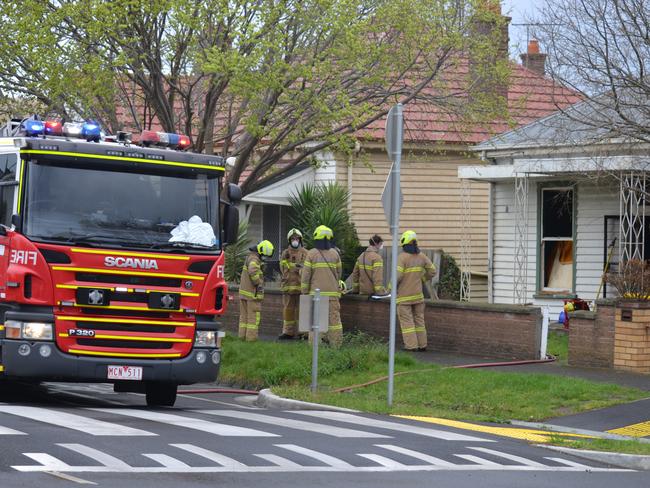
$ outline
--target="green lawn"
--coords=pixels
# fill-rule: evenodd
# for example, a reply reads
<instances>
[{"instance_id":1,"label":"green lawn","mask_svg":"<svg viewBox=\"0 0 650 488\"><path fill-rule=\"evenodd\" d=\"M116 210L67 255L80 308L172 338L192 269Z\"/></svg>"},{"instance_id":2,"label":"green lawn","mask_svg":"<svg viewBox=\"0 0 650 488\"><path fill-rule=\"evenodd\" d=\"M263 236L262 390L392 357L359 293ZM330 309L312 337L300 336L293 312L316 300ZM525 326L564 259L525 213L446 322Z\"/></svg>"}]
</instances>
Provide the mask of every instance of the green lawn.
<instances>
[{"instance_id":1,"label":"green lawn","mask_svg":"<svg viewBox=\"0 0 650 488\"><path fill-rule=\"evenodd\" d=\"M628 440L590 439L571 440L558 436L551 436L549 443L553 445L577 449L581 449L642 455L650 455L650 443L644 443L634 440Z\"/></svg>"},{"instance_id":2,"label":"green lawn","mask_svg":"<svg viewBox=\"0 0 650 488\"><path fill-rule=\"evenodd\" d=\"M474 369L451 369L417 361L412 354L396 353L396 372L409 372L395 378L393 409L388 409L386 403L386 381L343 393L335 393L334 389L367 382L386 375L388 355L386 346L362 336L347 336L344 347L338 350L322 346L319 357L319 393L313 396L309 389L311 378L311 347L303 342L280 343L272 342L245 343L237 339L226 338L220 379L227 383L259 388L268 387L281 396L380 413L433 416L454 419L480 421L506 421L511 419L537 421L559 415L565 415L648 397L648 392L609 384L596 383L578 379L538 374L487 371Z\"/></svg>"},{"instance_id":3,"label":"green lawn","mask_svg":"<svg viewBox=\"0 0 650 488\"><path fill-rule=\"evenodd\" d=\"M558 331L550 330L548 334L547 353L556 357L558 362L562 364L568 364L568 331L556 330Z\"/></svg>"}]
</instances>

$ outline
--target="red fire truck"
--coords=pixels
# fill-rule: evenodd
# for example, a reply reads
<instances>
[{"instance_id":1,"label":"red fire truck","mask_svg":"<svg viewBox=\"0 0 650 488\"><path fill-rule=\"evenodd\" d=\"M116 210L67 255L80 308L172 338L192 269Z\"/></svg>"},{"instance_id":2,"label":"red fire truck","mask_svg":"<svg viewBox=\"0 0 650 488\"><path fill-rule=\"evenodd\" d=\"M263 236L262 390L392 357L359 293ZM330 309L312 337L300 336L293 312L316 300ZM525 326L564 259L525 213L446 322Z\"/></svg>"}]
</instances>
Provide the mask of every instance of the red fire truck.
<instances>
[{"instance_id":1,"label":"red fire truck","mask_svg":"<svg viewBox=\"0 0 650 488\"><path fill-rule=\"evenodd\" d=\"M96 122L74 124L30 119L11 121L0 133L0 280L0 378L7 379L113 383L116 391L144 392L149 406L173 406L178 385L216 380L221 357L218 317L226 311L227 287L224 278L224 245L236 237L238 218L236 203L242 194L236 185L227 185L227 202L220 197L225 166L221 157L185 152L190 140L181 135L146 131L141 134L139 145L132 144L128 133L106 138ZM171 231L193 219L213 236L211 242L197 242L192 238L171 240Z\"/></svg>"}]
</instances>

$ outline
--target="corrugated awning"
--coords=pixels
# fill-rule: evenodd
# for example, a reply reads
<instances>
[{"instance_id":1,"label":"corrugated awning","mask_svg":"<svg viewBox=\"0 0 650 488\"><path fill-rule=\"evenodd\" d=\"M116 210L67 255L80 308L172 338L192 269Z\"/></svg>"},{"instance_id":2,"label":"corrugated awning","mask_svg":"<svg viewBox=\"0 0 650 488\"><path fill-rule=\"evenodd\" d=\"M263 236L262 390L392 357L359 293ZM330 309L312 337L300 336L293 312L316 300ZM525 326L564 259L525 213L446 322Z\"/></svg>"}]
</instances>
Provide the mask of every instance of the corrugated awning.
<instances>
[{"instance_id":1,"label":"corrugated awning","mask_svg":"<svg viewBox=\"0 0 650 488\"><path fill-rule=\"evenodd\" d=\"M242 199L244 203L256 203L276 205L289 206L289 196L296 193L306 184L315 182L315 172L314 168L308 167L300 171L289 175L276 181L269 185L247 195Z\"/></svg>"}]
</instances>

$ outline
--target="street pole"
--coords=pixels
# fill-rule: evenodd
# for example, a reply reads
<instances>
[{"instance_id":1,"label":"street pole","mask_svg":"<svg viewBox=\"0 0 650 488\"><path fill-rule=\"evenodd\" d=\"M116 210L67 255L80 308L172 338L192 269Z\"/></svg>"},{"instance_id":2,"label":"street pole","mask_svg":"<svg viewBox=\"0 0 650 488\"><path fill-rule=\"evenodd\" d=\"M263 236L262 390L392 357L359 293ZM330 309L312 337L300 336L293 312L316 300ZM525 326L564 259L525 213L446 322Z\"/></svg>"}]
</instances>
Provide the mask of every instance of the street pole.
<instances>
[{"instance_id":1,"label":"street pole","mask_svg":"<svg viewBox=\"0 0 650 488\"><path fill-rule=\"evenodd\" d=\"M402 145L402 127L403 121L402 104L400 103L395 106L395 111L393 123L396 124L396 133L400 134L392 148L394 162L391 169L391 190L392 194L391 205L391 233L392 237L391 262L391 291L390 308L389 353L388 390L388 397L387 402L389 407L392 407L393 401L394 379L394 372L396 328L396 318L397 311L396 307L397 285L397 258L399 221L400 191L400 172Z\"/></svg>"},{"instance_id":2,"label":"street pole","mask_svg":"<svg viewBox=\"0 0 650 488\"><path fill-rule=\"evenodd\" d=\"M317 391L318 369L318 359L319 337L319 316L320 294L320 289L315 289L315 293L313 298L312 315L312 372L311 391L314 395Z\"/></svg>"}]
</instances>

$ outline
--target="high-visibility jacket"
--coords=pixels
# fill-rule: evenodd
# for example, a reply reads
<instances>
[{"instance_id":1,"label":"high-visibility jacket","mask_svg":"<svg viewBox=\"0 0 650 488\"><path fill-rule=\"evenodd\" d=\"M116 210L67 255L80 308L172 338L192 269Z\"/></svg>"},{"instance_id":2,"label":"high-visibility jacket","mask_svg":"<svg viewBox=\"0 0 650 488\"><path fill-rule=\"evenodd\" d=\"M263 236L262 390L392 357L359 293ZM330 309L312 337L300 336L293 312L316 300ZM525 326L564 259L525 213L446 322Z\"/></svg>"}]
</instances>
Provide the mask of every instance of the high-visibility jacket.
<instances>
[{"instance_id":1,"label":"high-visibility jacket","mask_svg":"<svg viewBox=\"0 0 650 488\"><path fill-rule=\"evenodd\" d=\"M320 289L321 296L340 297L339 280L341 279L342 269L341 260L339 254L335 249L321 250L315 248L308 251L301 273L301 292L304 294L314 294L315 289Z\"/></svg>"},{"instance_id":2,"label":"high-visibility jacket","mask_svg":"<svg viewBox=\"0 0 650 488\"><path fill-rule=\"evenodd\" d=\"M423 287L423 282L432 279L435 275L435 267L427 256L422 253L412 254L405 252L401 252L398 257L397 268L397 304L415 304L424 302Z\"/></svg>"},{"instance_id":3,"label":"high-visibility jacket","mask_svg":"<svg viewBox=\"0 0 650 488\"><path fill-rule=\"evenodd\" d=\"M264 296L264 291L263 286L264 282L263 277L263 273L261 267L261 259L258 253L253 251L246 258L241 274L239 292L241 298L253 300L262 300Z\"/></svg>"},{"instance_id":4,"label":"high-visibility jacket","mask_svg":"<svg viewBox=\"0 0 650 488\"><path fill-rule=\"evenodd\" d=\"M300 294L301 290L301 282L300 273L308 253L308 251L302 247L296 249L289 247L283 251L280 261L280 269L282 274L281 285L282 292L289 294Z\"/></svg>"},{"instance_id":5,"label":"high-visibility jacket","mask_svg":"<svg viewBox=\"0 0 650 488\"><path fill-rule=\"evenodd\" d=\"M356 260L352 275L352 291L367 295L378 294L385 294L386 290L383 284L383 260L375 246L369 246Z\"/></svg>"}]
</instances>

